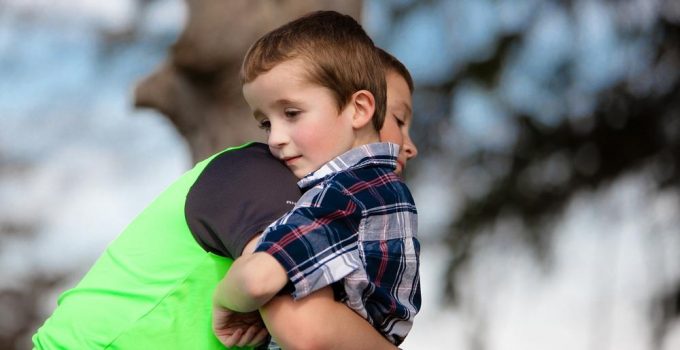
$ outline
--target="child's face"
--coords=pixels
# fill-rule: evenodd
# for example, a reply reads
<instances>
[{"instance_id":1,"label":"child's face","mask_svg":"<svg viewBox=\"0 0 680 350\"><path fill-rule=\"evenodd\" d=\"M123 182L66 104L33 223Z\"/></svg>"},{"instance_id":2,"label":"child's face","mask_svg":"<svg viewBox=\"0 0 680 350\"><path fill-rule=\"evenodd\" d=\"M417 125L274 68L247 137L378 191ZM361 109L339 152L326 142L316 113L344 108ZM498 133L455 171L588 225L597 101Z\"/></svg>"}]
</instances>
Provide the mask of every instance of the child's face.
<instances>
[{"instance_id":1,"label":"child's face","mask_svg":"<svg viewBox=\"0 0 680 350\"><path fill-rule=\"evenodd\" d=\"M381 141L394 143L400 146L397 169L394 171L400 175L406 165L407 161L413 158L417 155L417 148L411 139L409 134L412 118L412 97L408 86L404 78L396 72L389 70L386 76L387 94L387 110L384 124L380 132L380 137Z\"/></svg>"},{"instance_id":2,"label":"child's face","mask_svg":"<svg viewBox=\"0 0 680 350\"><path fill-rule=\"evenodd\" d=\"M283 161L297 177L301 178L318 169L327 162L352 148L355 138L352 126L352 115L348 108L338 112L337 104L330 90L307 81L304 60L294 59L281 63L252 81L243 85L244 96L260 126L268 132L268 144L272 154Z\"/></svg>"}]
</instances>

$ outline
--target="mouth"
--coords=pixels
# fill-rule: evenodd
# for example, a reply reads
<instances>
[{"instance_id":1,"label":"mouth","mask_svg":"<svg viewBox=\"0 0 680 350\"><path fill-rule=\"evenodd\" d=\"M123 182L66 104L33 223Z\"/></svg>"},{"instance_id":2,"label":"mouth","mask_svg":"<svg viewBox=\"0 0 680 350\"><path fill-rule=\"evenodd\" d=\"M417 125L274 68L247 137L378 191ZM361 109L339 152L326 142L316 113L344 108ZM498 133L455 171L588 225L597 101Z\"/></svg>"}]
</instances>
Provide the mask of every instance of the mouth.
<instances>
[{"instance_id":1,"label":"mouth","mask_svg":"<svg viewBox=\"0 0 680 350\"><path fill-rule=\"evenodd\" d=\"M294 156L292 157L285 157L282 159L285 164L287 165L291 165L297 160L301 158L301 156Z\"/></svg>"}]
</instances>

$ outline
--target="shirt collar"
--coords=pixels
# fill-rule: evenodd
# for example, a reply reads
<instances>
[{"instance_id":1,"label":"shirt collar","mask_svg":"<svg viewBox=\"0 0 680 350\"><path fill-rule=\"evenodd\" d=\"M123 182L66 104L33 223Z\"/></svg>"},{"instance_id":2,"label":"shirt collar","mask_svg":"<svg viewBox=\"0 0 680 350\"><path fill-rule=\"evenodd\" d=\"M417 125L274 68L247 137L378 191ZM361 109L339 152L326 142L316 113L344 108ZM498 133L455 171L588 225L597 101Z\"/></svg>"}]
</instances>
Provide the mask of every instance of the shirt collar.
<instances>
[{"instance_id":1,"label":"shirt collar","mask_svg":"<svg viewBox=\"0 0 680 350\"><path fill-rule=\"evenodd\" d=\"M376 166L387 167L391 170L395 170L397 166L397 159L399 152L399 146L392 143L382 142L384 143L371 143L354 148L346 152L326 163L322 167L306 176L298 181L298 186L303 190L315 185L331 175L345 170L361 168L371 166Z\"/></svg>"}]
</instances>

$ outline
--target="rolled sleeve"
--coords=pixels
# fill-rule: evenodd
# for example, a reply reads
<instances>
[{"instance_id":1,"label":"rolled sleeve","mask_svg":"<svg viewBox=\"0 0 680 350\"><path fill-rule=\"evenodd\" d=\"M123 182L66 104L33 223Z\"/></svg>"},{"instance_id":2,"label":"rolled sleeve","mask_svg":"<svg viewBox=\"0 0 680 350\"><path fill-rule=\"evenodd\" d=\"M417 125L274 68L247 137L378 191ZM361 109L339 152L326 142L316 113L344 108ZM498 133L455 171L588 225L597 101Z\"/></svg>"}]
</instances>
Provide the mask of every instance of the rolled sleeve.
<instances>
[{"instance_id":1,"label":"rolled sleeve","mask_svg":"<svg viewBox=\"0 0 680 350\"><path fill-rule=\"evenodd\" d=\"M255 251L269 253L283 266L294 289L292 296L298 299L340 280L363 265L358 250L358 232L361 221L361 209L351 196L341 189L330 187L320 189L314 188L307 192L300 200L294 209L269 227L265 232Z\"/></svg>"}]
</instances>

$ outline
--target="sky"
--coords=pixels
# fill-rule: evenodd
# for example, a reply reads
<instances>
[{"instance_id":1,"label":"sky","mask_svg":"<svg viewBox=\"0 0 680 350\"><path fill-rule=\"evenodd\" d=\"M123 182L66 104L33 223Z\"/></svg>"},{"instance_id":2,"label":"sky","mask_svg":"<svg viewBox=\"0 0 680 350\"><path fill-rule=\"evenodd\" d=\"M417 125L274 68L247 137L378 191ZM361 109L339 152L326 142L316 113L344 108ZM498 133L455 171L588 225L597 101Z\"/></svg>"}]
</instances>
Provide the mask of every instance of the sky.
<instances>
[{"instance_id":1,"label":"sky","mask_svg":"<svg viewBox=\"0 0 680 350\"><path fill-rule=\"evenodd\" d=\"M163 60L166 48L181 29L186 16L181 1L156 1L142 18L140 43L110 51L103 49L98 31L119 29L134 21L134 1L99 2L90 0L36 1L6 0L0 13L0 180L0 220L30 226L36 233L31 236L0 236L0 289L20 288L31 273L70 274L66 281L39 301L46 315L54 308L58 294L76 282L107 245L144 206L190 166L190 157L182 140L166 120L154 112L134 110L130 105L133 84L149 73ZM510 239L518 224L504 221L475 243L476 257L459 282L462 303L458 308L442 304L442 282L448 253L436 239L446 232L451 208L456 208L468 186L451 187L445 176L456 171L452 162L422 156L420 173L409 181L419 208L420 231L423 238L422 269L423 308L403 349L459 348L472 350L480 334L489 350L524 349L650 349L648 300L654 292L667 287L680 276L680 264L676 258L680 244L676 233L678 205L673 194L655 191L645 173L632 174L594 192L578 194L555 223L554 254L549 268L541 267L522 244ZM586 56L570 98L585 98L581 108L588 109L588 89L605 86L629 71L631 61L644 58L643 43L623 43L616 38L615 23L600 3L581 0L576 23L561 11L537 0L499 1L470 1L438 2L435 7L420 9L398 23L390 23L383 6L398 6L411 1L367 1L364 24L375 40L405 62L418 85L436 84L443 75L454 74L463 62L485 56L500 33L529 29L529 40L519 49L496 92L471 82L461 84L451 99L452 120L459 125L456 136L471 141L471 147L503 148L516 137L505 121L507 109L535 108L525 101L542 100L541 112L564 103L563 96L551 96L542 88L546 75L571 54ZM676 324L663 349L680 348L680 324ZM555 123L556 114L538 113L546 124ZM472 174L467 183L473 188L483 177ZM527 21L538 12L543 14L537 21ZM0 327L8 327L5 318Z\"/></svg>"}]
</instances>

